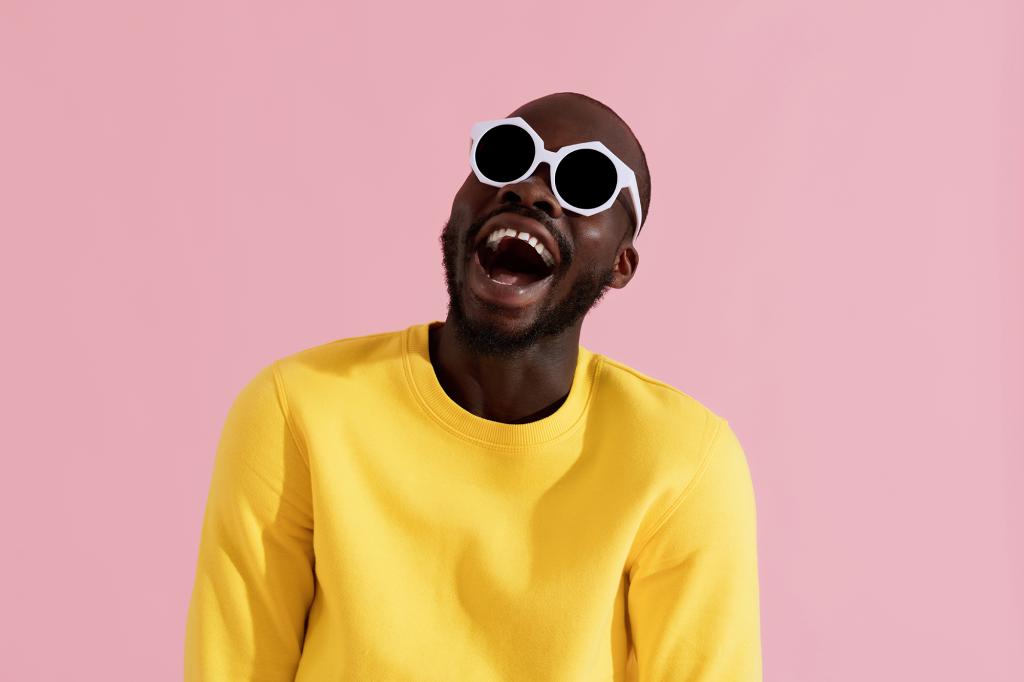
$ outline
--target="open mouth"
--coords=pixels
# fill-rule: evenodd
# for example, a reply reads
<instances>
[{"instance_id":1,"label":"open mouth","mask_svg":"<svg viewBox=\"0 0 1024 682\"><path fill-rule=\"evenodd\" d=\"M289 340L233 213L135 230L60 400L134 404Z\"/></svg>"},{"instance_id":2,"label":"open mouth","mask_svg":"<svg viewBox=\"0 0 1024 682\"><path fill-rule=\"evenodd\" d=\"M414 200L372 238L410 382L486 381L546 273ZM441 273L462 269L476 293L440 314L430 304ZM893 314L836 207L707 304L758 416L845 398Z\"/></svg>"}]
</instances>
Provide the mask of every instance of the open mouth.
<instances>
[{"instance_id":1,"label":"open mouth","mask_svg":"<svg viewBox=\"0 0 1024 682\"><path fill-rule=\"evenodd\" d=\"M518 231L513 228L499 228L491 232L477 250L476 256L488 278L499 284L525 286L542 280L552 275L554 267L554 258L537 238L523 231Z\"/></svg>"}]
</instances>

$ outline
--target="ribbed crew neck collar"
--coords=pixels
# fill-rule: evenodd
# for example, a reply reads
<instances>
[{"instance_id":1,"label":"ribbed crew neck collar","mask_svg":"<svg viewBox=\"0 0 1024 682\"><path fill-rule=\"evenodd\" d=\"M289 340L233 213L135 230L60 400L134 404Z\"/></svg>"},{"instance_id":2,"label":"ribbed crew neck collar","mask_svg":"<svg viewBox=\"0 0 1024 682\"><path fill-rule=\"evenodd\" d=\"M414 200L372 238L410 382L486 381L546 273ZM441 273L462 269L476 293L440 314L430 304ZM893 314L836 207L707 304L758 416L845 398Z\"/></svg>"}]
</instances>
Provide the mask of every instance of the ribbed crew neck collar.
<instances>
[{"instance_id":1,"label":"ribbed crew neck collar","mask_svg":"<svg viewBox=\"0 0 1024 682\"><path fill-rule=\"evenodd\" d=\"M513 449L535 446L554 440L574 429L581 421L589 403L601 364L601 356L580 345L573 382L568 396L555 412L539 420L522 424L508 424L483 418L468 411L449 397L437 379L429 354L429 327L443 323L436 320L407 327L404 333L404 357L407 376L417 398L429 415L447 429L464 438L486 446Z\"/></svg>"}]
</instances>

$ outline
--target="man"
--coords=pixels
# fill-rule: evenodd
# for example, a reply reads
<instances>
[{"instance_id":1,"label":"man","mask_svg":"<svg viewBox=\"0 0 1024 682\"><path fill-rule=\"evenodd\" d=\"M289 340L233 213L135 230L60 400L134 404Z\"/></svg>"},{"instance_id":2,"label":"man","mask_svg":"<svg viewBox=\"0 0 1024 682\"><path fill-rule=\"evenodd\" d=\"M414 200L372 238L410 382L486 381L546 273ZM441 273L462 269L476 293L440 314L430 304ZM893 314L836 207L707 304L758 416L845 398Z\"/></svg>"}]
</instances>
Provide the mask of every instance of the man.
<instances>
[{"instance_id":1,"label":"man","mask_svg":"<svg viewBox=\"0 0 1024 682\"><path fill-rule=\"evenodd\" d=\"M754 492L744 452L728 423L687 394L579 345L583 317L608 288L623 288L635 274L639 258L634 243L646 218L651 184L643 151L627 124L603 104L577 93L560 93L529 102L508 117L472 127L471 171L456 195L441 239L449 300L448 318L375 335L343 339L299 352L266 366L242 389L229 412L215 460L186 631L186 680L590 681L639 679L702 682L748 682L762 679Z\"/></svg>"}]
</instances>

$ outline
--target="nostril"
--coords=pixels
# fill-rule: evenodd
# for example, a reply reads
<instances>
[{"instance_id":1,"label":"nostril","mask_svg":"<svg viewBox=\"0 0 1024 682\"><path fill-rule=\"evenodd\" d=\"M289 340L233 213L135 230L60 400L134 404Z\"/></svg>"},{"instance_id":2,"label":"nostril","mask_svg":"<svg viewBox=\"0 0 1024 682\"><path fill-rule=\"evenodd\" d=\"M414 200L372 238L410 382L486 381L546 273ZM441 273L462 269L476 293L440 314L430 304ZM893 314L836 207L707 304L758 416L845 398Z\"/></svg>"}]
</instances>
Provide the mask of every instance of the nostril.
<instances>
[{"instance_id":1,"label":"nostril","mask_svg":"<svg viewBox=\"0 0 1024 682\"><path fill-rule=\"evenodd\" d=\"M522 201L521 197L514 192L510 191L505 191L502 196L502 202L521 203Z\"/></svg>"},{"instance_id":2,"label":"nostril","mask_svg":"<svg viewBox=\"0 0 1024 682\"><path fill-rule=\"evenodd\" d=\"M544 201L538 201L534 202L534 206L539 209L543 211L549 215L553 215L554 211L554 207L551 203Z\"/></svg>"}]
</instances>

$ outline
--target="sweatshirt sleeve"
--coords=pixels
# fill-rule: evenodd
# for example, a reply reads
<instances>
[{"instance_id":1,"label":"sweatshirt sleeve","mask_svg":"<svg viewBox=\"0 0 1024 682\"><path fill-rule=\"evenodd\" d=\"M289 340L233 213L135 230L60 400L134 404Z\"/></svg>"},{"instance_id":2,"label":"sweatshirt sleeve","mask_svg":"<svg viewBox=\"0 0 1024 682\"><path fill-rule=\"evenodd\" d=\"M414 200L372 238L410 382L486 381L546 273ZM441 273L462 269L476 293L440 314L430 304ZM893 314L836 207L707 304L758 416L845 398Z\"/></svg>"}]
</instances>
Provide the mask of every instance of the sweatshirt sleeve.
<instances>
[{"instance_id":1,"label":"sweatshirt sleeve","mask_svg":"<svg viewBox=\"0 0 1024 682\"><path fill-rule=\"evenodd\" d=\"M738 439L726 420L714 417L720 421L696 474L639 550L629 572L628 610L640 682L761 682L762 670L756 521L754 492L747 461Z\"/></svg>"},{"instance_id":2,"label":"sweatshirt sleeve","mask_svg":"<svg viewBox=\"0 0 1024 682\"><path fill-rule=\"evenodd\" d=\"M194 583L187 615L184 655L185 682L272 681L293 680L301 655L308 612L314 590L313 518L308 461L289 426L286 402L275 364L262 369L237 395L228 413L216 452L201 531Z\"/></svg>"}]
</instances>

